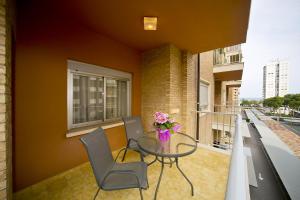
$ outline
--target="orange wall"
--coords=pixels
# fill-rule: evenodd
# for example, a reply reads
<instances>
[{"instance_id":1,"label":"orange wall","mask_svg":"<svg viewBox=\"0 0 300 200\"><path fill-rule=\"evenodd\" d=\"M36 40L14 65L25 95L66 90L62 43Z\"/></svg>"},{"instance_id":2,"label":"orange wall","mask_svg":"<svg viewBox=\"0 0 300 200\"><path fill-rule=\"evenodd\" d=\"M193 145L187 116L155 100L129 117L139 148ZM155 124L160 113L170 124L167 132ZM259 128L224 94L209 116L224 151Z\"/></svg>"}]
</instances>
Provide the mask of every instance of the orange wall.
<instances>
[{"instance_id":1,"label":"orange wall","mask_svg":"<svg viewBox=\"0 0 300 200\"><path fill-rule=\"evenodd\" d=\"M67 59L72 59L96 65L105 66L133 73L133 91L132 114L140 115L140 53L104 36L93 32L74 23L64 21L54 13L46 16L43 11L37 11L29 6L25 8L18 8L16 52L14 75L14 126L13 145L14 191L16 191L87 161L87 156L78 137L66 138L67 126ZM125 144L124 127L117 127L106 131L113 149L119 148Z\"/></svg>"}]
</instances>

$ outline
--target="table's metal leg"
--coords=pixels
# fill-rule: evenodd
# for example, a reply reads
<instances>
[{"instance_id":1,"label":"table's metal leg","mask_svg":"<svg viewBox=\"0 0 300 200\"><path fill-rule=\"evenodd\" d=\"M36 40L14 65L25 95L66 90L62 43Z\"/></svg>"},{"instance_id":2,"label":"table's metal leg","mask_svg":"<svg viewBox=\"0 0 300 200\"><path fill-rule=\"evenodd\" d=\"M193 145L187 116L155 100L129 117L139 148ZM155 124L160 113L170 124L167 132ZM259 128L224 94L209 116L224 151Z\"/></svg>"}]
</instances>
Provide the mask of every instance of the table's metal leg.
<instances>
[{"instance_id":1,"label":"table's metal leg","mask_svg":"<svg viewBox=\"0 0 300 200\"><path fill-rule=\"evenodd\" d=\"M191 182L179 167L178 162L178 158L175 158L176 164L176 166L181 173L188 182L190 184L191 188L192 196L194 196L194 191L193 184Z\"/></svg>"},{"instance_id":2,"label":"table's metal leg","mask_svg":"<svg viewBox=\"0 0 300 200\"><path fill-rule=\"evenodd\" d=\"M157 195L161 180L163 172L164 166L164 157L162 157L161 168L161 170L158 182L156 188L155 193L154 200L156 200Z\"/></svg>"},{"instance_id":3,"label":"table's metal leg","mask_svg":"<svg viewBox=\"0 0 300 200\"><path fill-rule=\"evenodd\" d=\"M156 162L157 160L157 155L154 160L147 164L149 166Z\"/></svg>"},{"instance_id":4,"label":"table's metal leg","mask_svg":"<svg viewBox=\"0 0 300 200\"><path fill-rule=\"evenodd\" d=\"M173 159L169 158L170 164L170 169L172 166L172 160Z\"/></svg>"}]
</instances>

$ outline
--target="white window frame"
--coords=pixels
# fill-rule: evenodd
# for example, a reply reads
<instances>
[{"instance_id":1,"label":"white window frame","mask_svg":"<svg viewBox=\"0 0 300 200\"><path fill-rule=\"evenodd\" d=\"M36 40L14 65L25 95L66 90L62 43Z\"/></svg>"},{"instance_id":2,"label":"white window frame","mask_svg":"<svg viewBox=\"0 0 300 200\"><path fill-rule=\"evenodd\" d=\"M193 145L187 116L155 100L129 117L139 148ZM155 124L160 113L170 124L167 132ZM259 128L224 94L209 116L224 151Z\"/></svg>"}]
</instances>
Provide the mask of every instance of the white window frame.
<instances>
[{"instance_id":1,"label":"white window frame","mask_svg":"<svg viewBox=\"0 0 300 200\"><path fill-rule=\"evenodd\" d=\"M71 60L67 60L67 67L68 65L67 74L67 102L68 130L75 128L83 127L93 125L100 124L104 122L111 122L120 120L120 118L112 119L105 119L106 115L106 96L104 96L104 111L103 109L104 115L104 120L99 120L88 122L81 123L77 124L73 124L73 74L80 74L89 76L104 77L104 94L106 94L106 78L111 78L121 80L126 80L128 84L127 85L128 96L127 97L127 115L129 116L131 115L132 83L132 75L129 73L100 66L85 63L77 61Z\"/></svg>"},{"instance_id":2,"label":"white window frame","mask_svg":"<svg viewBox=\"0 0 300 200\"><path fill-rule=\"evenodd\" d=\"M204 112L210 111L211 94L210 89L210 82L201 78L200 79L199 85L200 83L199 90L199 107L200 111L206 111ZM207 86L207 91L208 89L207 93L208 97L207 95L207 107L203 109L201 106L201 101L200 103L201 95L200 88L201 84Z\"/></svg>"}]
</instances>

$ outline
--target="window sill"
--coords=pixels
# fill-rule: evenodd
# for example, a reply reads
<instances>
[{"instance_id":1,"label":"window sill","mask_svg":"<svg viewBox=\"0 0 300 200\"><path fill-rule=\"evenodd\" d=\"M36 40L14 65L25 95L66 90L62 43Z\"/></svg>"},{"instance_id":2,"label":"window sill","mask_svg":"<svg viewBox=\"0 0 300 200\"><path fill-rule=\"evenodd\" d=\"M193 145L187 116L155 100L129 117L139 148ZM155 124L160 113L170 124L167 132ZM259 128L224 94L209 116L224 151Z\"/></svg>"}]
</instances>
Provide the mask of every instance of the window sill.
<instances>
[{"instance_id":1,"label":"window sill","mask_svg":"<svg viewBox=\"0 0 300 200\"><path fill-rule=\"evenodd\" d=\"M105 130L108 129L124 125L123 121L114 121L116 122L105 123L97 125L83 127L71 129L66 133L66 137L68 138L82 135L86 134L95 130L100 127Z\"/></svg>"}]
</instances>

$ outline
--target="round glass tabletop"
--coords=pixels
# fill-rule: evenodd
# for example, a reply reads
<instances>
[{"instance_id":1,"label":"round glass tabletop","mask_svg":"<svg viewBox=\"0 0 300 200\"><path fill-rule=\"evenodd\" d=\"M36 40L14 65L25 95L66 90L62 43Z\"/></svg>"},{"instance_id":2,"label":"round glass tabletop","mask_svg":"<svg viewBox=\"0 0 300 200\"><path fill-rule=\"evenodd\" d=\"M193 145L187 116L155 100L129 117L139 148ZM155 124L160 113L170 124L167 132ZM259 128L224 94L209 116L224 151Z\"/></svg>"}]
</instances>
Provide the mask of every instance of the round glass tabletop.
<instances>
[{"instance_id":1,"label":"round glass tabletop","mask_svg":"<svg viewBox=\"0 0 300 200\"><path fill-rule=\"evenodd\" d=\"M140 137L137 141L139 148L147 153L158 156L167 157L179 157L191 154L192 153L196 150L197 145L195 140L191 137L185 134L181 133L176 133L172 134L169 140L165 141L160 140L156 131L146 133L145 136Z\"/></svg>"}]
</instances>

